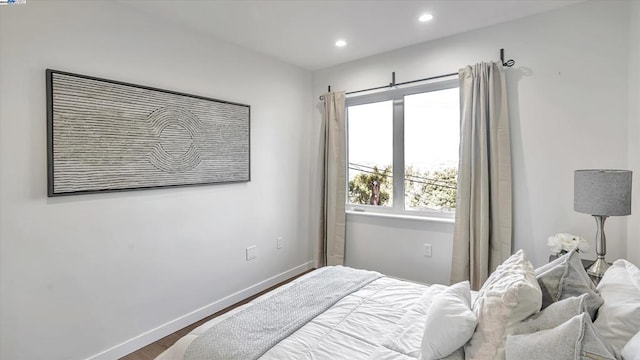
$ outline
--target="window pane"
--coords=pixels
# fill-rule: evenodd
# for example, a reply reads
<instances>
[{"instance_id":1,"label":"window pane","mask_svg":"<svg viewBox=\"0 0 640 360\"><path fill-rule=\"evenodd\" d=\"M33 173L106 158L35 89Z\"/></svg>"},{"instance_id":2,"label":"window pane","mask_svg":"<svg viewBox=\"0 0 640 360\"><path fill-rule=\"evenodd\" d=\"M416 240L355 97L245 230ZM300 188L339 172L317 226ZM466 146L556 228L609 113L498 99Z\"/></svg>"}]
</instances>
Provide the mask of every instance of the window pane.
<instances>
[{"instance_id":1,"label":"window pane","mask_svg":"<svg viewBox=\"0 0 640 360\"><path fill-rule=\"evenodd\" d=\"M386 101L348 107L348 167L349 185L348 204L391 206L393 190L392 175L393 145L393 101Z\"/></svg>"},{"instance_id":2,"label":"window pane","mask_svg":"<svg viewBox=\"0 0 640 360\"><path fill-rule=\"evenodd\" d=\"M433 210L451 212L455 211L457 169L459 152L459 88L455 88L406 96L404 101L405 127L405 210Z\"/></svg>"}]
</instances>

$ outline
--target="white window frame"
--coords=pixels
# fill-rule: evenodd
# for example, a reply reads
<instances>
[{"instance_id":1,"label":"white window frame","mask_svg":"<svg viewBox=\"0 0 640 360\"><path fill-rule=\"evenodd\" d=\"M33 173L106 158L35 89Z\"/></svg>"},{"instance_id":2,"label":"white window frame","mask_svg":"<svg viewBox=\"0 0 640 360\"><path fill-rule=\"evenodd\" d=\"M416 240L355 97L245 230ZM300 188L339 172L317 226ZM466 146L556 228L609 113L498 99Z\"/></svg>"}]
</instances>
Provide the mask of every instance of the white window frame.
<instances>
[{"instance_id":1,"label":"white window frame","mask_svg":"<svg viewBox=\"0 0 640 360\"><path fill-rule=\"evenodd\" d=\"M348 120L348 107L386 101L393 101L393 162L392 166L393 190L393 206L384 206L353 204L348 203L348 177L345 185L347 189L346 206L348 211L395 215L450 219L455 218L455 212L444 212L433 210L406 210L404 195L405 189L404 174L405 170L404 151L404 96L460 87L458 79L442 81L411 87L358 96L347 97L345 107L346 114L347 160L347 175L349 171Z\"/></svg>"}]
</instances>

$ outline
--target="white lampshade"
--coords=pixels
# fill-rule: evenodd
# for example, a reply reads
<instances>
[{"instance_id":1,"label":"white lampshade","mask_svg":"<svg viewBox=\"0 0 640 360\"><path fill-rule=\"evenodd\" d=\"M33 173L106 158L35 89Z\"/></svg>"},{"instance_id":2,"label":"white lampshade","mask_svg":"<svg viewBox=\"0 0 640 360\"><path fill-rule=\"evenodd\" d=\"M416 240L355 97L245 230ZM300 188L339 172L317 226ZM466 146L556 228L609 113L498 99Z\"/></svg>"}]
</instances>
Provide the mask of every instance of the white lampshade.
<instances>
[{"instance_id":1,"label":"white lampshade","mask_svg":"<svg viewBox=\"0 0 640 360\"><path fill-rule=\"evenodd\" d=\"M576 170L574 177L574 211L592 215L613 216L623 216L631 214L631 195L632 171L626 170Z\"/></svg>"}]
</instances>

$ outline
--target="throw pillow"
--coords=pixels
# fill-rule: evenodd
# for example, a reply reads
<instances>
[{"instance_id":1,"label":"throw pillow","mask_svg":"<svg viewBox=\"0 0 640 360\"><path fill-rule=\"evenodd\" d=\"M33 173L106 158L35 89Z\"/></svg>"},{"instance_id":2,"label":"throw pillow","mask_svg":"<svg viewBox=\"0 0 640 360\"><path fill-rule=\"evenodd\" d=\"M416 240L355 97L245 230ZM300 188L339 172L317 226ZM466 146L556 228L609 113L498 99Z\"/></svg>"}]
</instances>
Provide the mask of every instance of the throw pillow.
<instances>
[{"instance_id":1,"label":"throw pillow","mask_svg":"<svg viewBox=\"0 0 640 360\"><path fill-rule=\"evenodd\" d=\"M625 346L622 351L621 355L624 360L640 360L640 330Z\"/></svg>"},{"instance_id":2,"label":"throw pillow","mask_svg":"<svg viewBox=\"0 0 640 360\"><path fill-rule=\"evenodd\" d=\"M557 301L575 296L579 296L584 293L588 294L586 301L588 312L593 320L595 313L603 301L594 290L594 285L583 266L577 249L573 249L568 253L549 263L539 268L535 271L538 282L542 291L542 310Z\"/></svg>"},{"instance_id":3,"label":"throw pillow","mask_svg":"<svg viewBox=\"0 0 640 360\"><path fill-rule=\"evenodd\" d=\"M587 307L586 302L588 294L583 294L578 297L572 297L553 303L546 308L530 317L514 327L512 334L527 334L549 329L554 328L564 323L574 317L587 311Z\"/></svg>"},{"instance_id":4,"label":"throw pillow","mask_svg":"<svg viewBox=\"0 0 640 360\"><path fill-rule=\"evenodd\" d=\"M523 250L519 250L505 261L492 273L479 291L472 309L478 318L478 324L472 337L465 347L466 359L479 359L483 360L498 359L504 359L504 345L507 335L515 325L540 310L542 297L540 288L536 280L533 266L527 259Z\"/></svg>"},{"instance_id":5,"label":"throw pillow","mask_svg":"<svg viewBox=\"0 0 640 360\"><path fill-rule=\"evenodd\" d=\"M475 329L477 322L477 317L471 310L471 294L469 281L464 281L451 286L435 297L426 315L426 324L422 340L422 358L425 360L434 360L444 358L460 348L470 339Z\"/></svg>"},{"instance_id":6,"label":"throw pillow","mask_svg":"<svg viewBox=\"0 0 640 360\"><path fill-rule=\"evenodd\" d=\"M618 354L629 340L640 330L640 270L633 264L625 260L616 260L610 268L606 271L597 288L605 303L600 307L594 324L603 336L611 343Z\"/></svg>"},{"instance_id":7,"label":"throw pillow","mask_svg":"<svg viewBox=\"0 0 640 360\"><path fill-rule=\"evenodd\" d=\"M506 346L506 360L519 360L523 359L532 360L568 360L589 359L616 360L611 346L601 339L594 327L588 314L583 313L572 318L566 322L552 329L543 330L532 334L512 335L507 337Z\"/></svg>"}]
</instances>

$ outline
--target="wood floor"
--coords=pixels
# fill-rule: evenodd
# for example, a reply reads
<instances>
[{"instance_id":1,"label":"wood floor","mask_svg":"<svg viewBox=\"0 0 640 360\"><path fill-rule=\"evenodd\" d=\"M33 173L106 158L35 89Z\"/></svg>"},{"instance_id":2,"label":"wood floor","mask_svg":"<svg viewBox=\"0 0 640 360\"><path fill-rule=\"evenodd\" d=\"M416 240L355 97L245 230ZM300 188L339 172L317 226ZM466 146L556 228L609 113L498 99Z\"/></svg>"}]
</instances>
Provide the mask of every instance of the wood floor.
<instances>
[{"instance_id":1,"label":"wood floor","mask_svg":"<svg viewBox=\"0 0 640 360\"><path fill-rule=\"evenodd\" d=\"M123 360L153 360L161 353L174 344L179 339L197 327L208 321L229 311L237 307L247 303L269 291L274 289L295 279L300 276L312 271L313 269L304 272L280 283L275 285L274 286L220 311L193 324L186 327L155 342L148 345L120 359Z\"/></svg>"}]
</instances>

